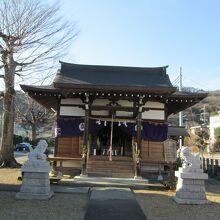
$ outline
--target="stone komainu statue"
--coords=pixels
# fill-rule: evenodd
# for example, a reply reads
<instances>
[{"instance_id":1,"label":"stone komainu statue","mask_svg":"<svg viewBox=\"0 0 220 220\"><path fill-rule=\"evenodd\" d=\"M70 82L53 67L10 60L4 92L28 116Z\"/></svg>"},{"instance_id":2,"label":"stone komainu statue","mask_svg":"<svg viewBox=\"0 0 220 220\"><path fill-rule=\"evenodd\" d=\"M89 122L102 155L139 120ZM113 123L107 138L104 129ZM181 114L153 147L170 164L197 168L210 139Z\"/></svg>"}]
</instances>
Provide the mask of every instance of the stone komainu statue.
<instances>
[{"instance_id":1,"label":"stone komainu statue","mask_svg":"<svg viewBox=\"0 0 220 220\"><path fill-rule=\"evenodd\" d=\"M201 164L200 157L199 153L195 154L192 154L188 146L184 146L181 148L180 157L182 158L183 162L183 167L189 167L199 169Z\"/></svg>"},{"instance_id":2,"label":"stone komainu statue","mask_svg":"<svg viewBox=\"0 0 220 220\"><path fill-rule=\"evenodd\" d=\"M31 149L31 150L28 156L29 160L44 160L46 159L46 155L44 153L48 145L46 141L47 140L40 140L35 148L36 149Z\"/></svg>"}]
</instances>

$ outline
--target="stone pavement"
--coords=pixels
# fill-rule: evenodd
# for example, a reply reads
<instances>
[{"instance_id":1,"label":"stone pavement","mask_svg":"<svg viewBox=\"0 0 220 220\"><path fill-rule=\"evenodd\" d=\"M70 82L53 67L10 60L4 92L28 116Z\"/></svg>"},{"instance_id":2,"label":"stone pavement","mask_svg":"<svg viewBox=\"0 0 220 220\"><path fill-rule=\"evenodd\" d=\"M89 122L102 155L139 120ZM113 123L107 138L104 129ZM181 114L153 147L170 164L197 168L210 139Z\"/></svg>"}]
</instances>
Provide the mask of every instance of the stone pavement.
<instances>
[{"instance_id":1,"label":"stone pavement","mask_svg":"<svg viewBox=\"0 0 220 220\"><path fill-rule=\"evenodd\" d=\"M122 219L131 220L146 220L146 217L142 211L133 194L129 188L124 188L104 187L95 187L97 188L92 188L90 198L85 216L84 220L94 220L98 219L113 220L111 219L118 220L124 220Z\"/></svg>"},{"instance_id":2,"label":"stone pavement","mask_svg":"<svg viewBox=\"0 0 220 220\"><path fill-rule=\"evenodd\" d=\"M59 182L60 185L65 185L87 187L115 187L126 188L139 189L164 190L165 188L163 184L158 182L150 182L146 179L142 179L124 178L120 178L100 177L88 177L76 176L72 179L61 179Z\"/></svg>"}]
</instances>

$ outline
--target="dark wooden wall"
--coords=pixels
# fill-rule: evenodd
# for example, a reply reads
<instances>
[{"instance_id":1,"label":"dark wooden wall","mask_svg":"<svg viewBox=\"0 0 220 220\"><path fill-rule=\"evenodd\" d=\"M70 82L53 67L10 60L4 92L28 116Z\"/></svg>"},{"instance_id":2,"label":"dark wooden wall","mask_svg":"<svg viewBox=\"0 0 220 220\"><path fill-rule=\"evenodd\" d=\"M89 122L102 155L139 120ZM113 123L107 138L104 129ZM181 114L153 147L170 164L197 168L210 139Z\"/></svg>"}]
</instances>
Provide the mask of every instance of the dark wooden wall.
<instances>
[{"instance_id":1,"label":"dark wooden wall","mask_svg":"<svg viewBox=\"0 0 220 220\"><path fill-rule=\"evenodd\" d=\"M141 159L144 161L153 161L164 162L165 159L164 154L164 147L163 142L155 142L142 140L141 145Z\"/></svg>"},{"instance_id":2,"label":"dark wooden wall","mask_svg":"<svg viewBox=\"0 0 220 220\"><path fill-rule=\"evenodd\" d=\"M81 137L58 137L57 154L58 157L65 157L76 158L80 158L82 154L83 138Z\"/></svg>"}]
</instances>

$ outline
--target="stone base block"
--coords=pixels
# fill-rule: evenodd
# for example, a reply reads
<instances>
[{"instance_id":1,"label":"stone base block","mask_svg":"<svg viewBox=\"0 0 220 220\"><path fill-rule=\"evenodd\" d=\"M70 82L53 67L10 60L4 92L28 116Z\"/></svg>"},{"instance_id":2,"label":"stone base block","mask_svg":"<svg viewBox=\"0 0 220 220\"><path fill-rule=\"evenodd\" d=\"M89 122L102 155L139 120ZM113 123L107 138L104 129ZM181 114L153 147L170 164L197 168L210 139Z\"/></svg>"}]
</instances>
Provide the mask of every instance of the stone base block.
<instances>
[{"instance_id":1,"label":"stone base block","mask_svg":"<svg viewBox=\"0 0 220 220\"><path fill-rule=\"evenodd\" d=\"M211 201L210 201L206 199L202 200L198 200L192 199L193 200L189 199L184 199L178 198L175 196L176 197L172 197L175 202L179 204L187 204L185 205L190 204L200 205L205 204L211 204Z\"/></svg>"},{"instance_id":2,"label":"stone base block","mask_svg":"<svg viewBox=\"0 0 220 220\"><path fill-rule=\"evenodd\" d=\"M208 174L204 173L195 173L197 172L193 173L184 173L177 171L175 171L175 176L179 178L185 179L198 180L196 179L200 180L204 180L208 179Z\"/></svg>"},{"instance_id":3,"label":"stone base block","mask_svg":"<svg viewBox=\"0 0 220 220\"><path fill-rule=\"evenodd\" d=\"M44 187L24 185L22 184L20 191L22 193L26 193L41 194L49 194L50 190L50 186Z\"/></svg>"},{"instance_id":4,"label":"stone base block","mask_svg":"<svg viewBox=\"0 0 220 220\"><path fill-rule=\"evenodd\" d=\"M44 171L40 172L23 172L23 179L27 178L30 179L48 179L49 177L49 173L47 172L43 172Z\"/></svg>"},{"instance_id":5,"label":"stone base block","mask_svg":"<svg viewBox=\"0 0 220 220\"><path fill-rule=\"evenodd\" d=\"M45 173L49 173L52 169L52 168L49 164L49 162L43 160L39 160L38 159L34 160L29 160L21 167L21 171L24 172L29 172L36 173L38 172L43 173L41 172Z\"/></svg>"},{"instance_id":6,"label":"stone base block","mask_svg":"<svg viewBox=\"0 0 220 220\"><path fill-rule=\"evenodd\" d=\"M50 188L49 173L50 167L46 161L34 160L33 161L29 161L24 165L22 167L23 176L22 177L22 185L20 189L20 192L16 194L16 199L21 199L25 200L26 199L47 200L51 198L53 194L53 193Z\"/></svg>"},{"instance_id":7,"label":"stone base block","mask_svg":"<svg viewBox=\"0 0 220 220\"><path fill-rule=\"evenodd\" d=\"M180 204L210 204L211 202L206 199L205 188L204 180L208 178L207 174L201 172L201 169L194 169L195 172L182 172L187 168L180 168L180 170L175 172L175 176L179 178L178 179L176 190L176 194L174 198L173 196L174 201L175 201ZM189 169L191 169L190 166Z\"/></svg>"},{"instance_id":8,"label":"stone base block","mask_svg":"<svg viewBox=\"0 0 220 220\"><path fill-rule=\"evenodd\" d=\"M30 193L18 192L16 195L16 199L19 200L48 200L53 196L54 192L52 191L50 191L49 194L36 194Z\"/></svg>"}]
</instances>

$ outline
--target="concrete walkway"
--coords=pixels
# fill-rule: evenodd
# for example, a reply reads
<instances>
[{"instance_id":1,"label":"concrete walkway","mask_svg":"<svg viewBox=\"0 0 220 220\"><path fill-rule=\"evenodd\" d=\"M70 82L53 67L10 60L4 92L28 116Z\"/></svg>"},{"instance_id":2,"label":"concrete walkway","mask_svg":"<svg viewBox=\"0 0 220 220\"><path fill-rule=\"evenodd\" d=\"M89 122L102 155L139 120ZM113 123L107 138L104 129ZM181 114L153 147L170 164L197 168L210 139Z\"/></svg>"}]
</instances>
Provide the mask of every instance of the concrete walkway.
<instances>
[{"instance_id":1,"label":"concrete walkway","mask_svg":"<svg viewBox=\"0 0 220 220\"><path fill-rule=\"evenodd\" d=\"M126 188L103 187L96 187L91 190L91 194L84 220L95 220L99 219L112 220L146 220L146 217L142 211L130 189Z\"/></svg>"}]
</instances>

